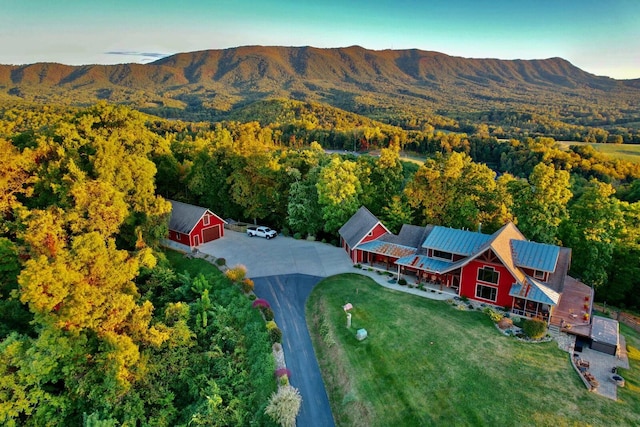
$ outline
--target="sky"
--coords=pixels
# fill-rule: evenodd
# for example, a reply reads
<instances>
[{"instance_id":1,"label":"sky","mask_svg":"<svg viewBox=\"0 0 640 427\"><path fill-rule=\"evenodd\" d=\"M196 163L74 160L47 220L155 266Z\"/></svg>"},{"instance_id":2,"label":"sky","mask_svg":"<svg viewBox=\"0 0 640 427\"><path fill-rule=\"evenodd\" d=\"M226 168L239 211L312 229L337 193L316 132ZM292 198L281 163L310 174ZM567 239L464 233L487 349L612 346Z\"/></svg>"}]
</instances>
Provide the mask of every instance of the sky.
<instances>
[{"instance_id":1,"label":"sky","mask_svg":"<svg viewBox=\"0 0 640 427\"><path fill-rule=\"evenodd\" d=\"M640 78L640 0L454 0L444 1L422 0L177 0L0 0L0 64L23 64L39 62L55 62L72 65L92 64L145 63L174 53L252 45L279 46L307 46L330 48L358 45L373 50L414 48L470 58L527 59L563 58L587 72L619 79Z\"/></svg>"}]
</instances>

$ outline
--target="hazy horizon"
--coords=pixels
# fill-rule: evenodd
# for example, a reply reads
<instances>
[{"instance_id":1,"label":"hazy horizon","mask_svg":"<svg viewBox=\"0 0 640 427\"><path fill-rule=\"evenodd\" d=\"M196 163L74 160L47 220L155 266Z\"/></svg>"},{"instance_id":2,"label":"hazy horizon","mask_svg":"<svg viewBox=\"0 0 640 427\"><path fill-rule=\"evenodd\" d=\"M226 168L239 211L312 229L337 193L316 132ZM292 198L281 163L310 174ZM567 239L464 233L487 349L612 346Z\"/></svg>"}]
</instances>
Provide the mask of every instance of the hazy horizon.
<instances>
[{"instance_id":1,"label":"hazy horizon","mask_svg":"<svg viewBox=\"0 0 640 427\"><path fill-rule=\"evenodd\" d=\"M616 0L607 3L572 0L557 2L547 0L515 2L497 0L488 5L470 0L445 2L360 0L345 2L330 0L322 3L264 0L259 2L242 0L219 0L214 4L201 0L186 0L182 2L140 0L135 2L114 0L104 5L71 0L58 2L0 0L0 35L4 45L0 53L0 63L17 65L41 62L55 62L70 65L132 63L145 63L177 53L255 45L272 46L311 46L321 48L336 48L357 45L370 50L401 49L418 49L469 58L542 59L561 57L589 73L621 79L640 79L640 1Z\"/></svg>"}]
</instances>

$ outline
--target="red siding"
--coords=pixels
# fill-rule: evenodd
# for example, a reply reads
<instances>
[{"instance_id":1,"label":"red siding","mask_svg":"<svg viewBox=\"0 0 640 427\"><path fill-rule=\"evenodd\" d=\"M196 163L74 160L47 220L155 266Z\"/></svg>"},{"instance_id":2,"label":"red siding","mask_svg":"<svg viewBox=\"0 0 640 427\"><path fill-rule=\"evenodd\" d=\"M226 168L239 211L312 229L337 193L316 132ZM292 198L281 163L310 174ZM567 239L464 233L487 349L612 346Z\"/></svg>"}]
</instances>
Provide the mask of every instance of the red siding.
<instances>
[{"instance_id":1,"label":"red siding","mask_svg":"<svg viewBox=\"0 0 640 427\"><path fill-rule=\"evenodd\" d=\"M208 228L219 227L220 229L220 237L223 237L224 233L224 222L218 217L214 215L208 213L199 220L197 224L192 231L190 236L191 238L191 244L195 246L195 236L198 236L199 243L206 243L204 239L203 230ZM209 220L209 224L205 226L204 223L204 219L208 216Z\"/></svg>"},{"instance_id":2,"label":"red siding","mask_svg":"<svg viewBox=\"0 0 640 427\"><path fill-rule=\"evenodd\" d=\"M515 280L507 268L500 264L489 263L477 260L473 260L462 269L461 280L460 295L475 300L492 304L499 306L510 306L513 298L509 296L510 289ZM486 266L492 267L499 275L497 287L491 284L478 281L478 270ZM497 297L496 301L491 301L476 297L476 285L480 283L486 286L492 286L497 288Z\"/></svg>"},{"instance_id":3,"label":"red siding","mask_svg":"<svg viewBox=\"0 0 640 427\"><path fill-rule=\"evenodd\" d=\"M224 221L215 215L208 213L206 213L198 222L191 232L190 235L182 234L172 230L169 231L169 239L192 247L198 244L206 243L203 231L206 229L210 229L215 227L219 227L219 237L224 237ZM209 224L204 226L205 217L209 217ZM178 234L180 237L178 240Z\"/></svg>"},{"instance_id":4,"label":"red siding","mask_svg":"<svg viewBox=\"0 0 640 427\"><path fill-rule=\"evenodd\" d=\"M364 237L359 244L360 244L378 239L380 237L386 233L387 233L386 229L383 227L381 223L377 223L369 233L369 234Z\"/></svg>"}]
</instances>

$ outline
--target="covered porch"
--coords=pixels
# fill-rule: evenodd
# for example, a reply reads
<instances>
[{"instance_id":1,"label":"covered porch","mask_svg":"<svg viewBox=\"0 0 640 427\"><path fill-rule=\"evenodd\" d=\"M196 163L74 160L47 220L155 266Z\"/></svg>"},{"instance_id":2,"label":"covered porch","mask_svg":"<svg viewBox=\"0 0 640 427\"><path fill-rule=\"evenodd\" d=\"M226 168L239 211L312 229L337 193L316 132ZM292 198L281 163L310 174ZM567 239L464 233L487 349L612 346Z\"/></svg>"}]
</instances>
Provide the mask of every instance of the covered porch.
<instances>
[{"instance_id":1,"label":"covered porch","mask_svg":"<svg viewBox=\"0 0 640 427\"><path fill-rule=\"evenodd\" d=\"M420 255L406 257L396 260L398 280L404 276L408 276L408 281L413 281L418 285L422 285L443 291L446 289L450 290L457 295L460 287L460 268L455 268L449 271L453 265L449 262L442 261Z\"/></svg>"},{"instance_id":2,"label":"covered porch","mask_svg":"<svg viewBox=\"0 0 640 427\"><path fill-rule=\"evenodd\" d=\"M524 283L514 283L510 291L509 295L513 297L512 302L511 312L517 315L525 317L537 318L549 323L552 312L557 305L560 299L560 294L548 286L544 283L526 276Z\"/></svg>"},{"instance_id":3,"label":"covered porch","mask_svg":"<svg viewBox=\"0 0 640 427\"><path fill-rule=\"evenodd\" d=\"M387 242L379 240L367 242L356 247L356 250L360 252L360 254L358 258L362 260L362 263L374 268L387 271L394 271L396 266L396 262L399 258L407 256L415 253L416 249L410 247Z\"/></svg>"}]
</instances>

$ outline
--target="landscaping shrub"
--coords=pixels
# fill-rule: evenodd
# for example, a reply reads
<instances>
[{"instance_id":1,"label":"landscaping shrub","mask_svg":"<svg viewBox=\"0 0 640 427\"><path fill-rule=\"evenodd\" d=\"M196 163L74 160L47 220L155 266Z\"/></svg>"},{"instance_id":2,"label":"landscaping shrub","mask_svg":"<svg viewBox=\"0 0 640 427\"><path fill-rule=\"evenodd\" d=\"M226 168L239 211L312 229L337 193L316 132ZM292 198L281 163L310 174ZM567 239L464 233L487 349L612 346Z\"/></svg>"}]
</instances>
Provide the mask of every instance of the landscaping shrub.
<instances>
[{"instance_id":1,"label":"landscaping shrub","mask_svg":"<svg viewBox=\"0 0 640 427\"><path fill-rule=\"evenodd\" d=\"M398 285L404 286L407 285L407 282L405 278L402 278L398 280Z\"/></svg>"},{"instance_id":2,"label":"landscaping shrub","mask_svg":"<svg viewBox=\"0 0 640 427\"><path fill-rule=\"evenodd\" d=\"M272 343L277 343L281 342L282 338L282 333L280 329L275 322L276 321L271 320L266 323L266 326Z\"/></svg>"},{"instance_id":3,"label":"landscaping shrub","mask_svg":"<svg viewBox=\"0 0 640 427\"><path fill-rule=\"evenodd\" d=\"M541 338L545 336L547 330L547 326L545 322L541 320L537 319L525 319L522 326L522 330L526 336L532 339L537 339Z\"/></svg>"},{"instance_id":4,"label":"landscaping shrub","mask_svg":"<svg viewBox=\"0 0 640 427\"><path fill-rule=\"evenodd\" d=\"M299 240L300 240L302 236L301 233L297 232L293 235L293 236L294 239Z\"/></svg>"},{"instance_id":5,"label":"landscaping shrub","mask_svg":"<svg viewBox=\"0 0 640 427\"><path fill-rule=\"evenodd\" d=\"M266 300L259 298L252 302L252 307L254 308L258 308L269 307L270 309L270 304Z\"/></svg>"},{"instance_id":6,"label":"landscaping shrub","mask_svg":"<svg viewBox=\"0 0 640 427\"><path fill-rule=\"evenodd\" d=\"M261 310L266 321L269 321L274 320L274 315L273 310L269 307L261 307Z\"/></svg>"},{"instance_id":7,"label":"landscaping shrub","mask_svg":"<svg viewBox=\"0 0 640 427\"><path fill-rule=\"evenodd\" d=\"M498 326L501 330L505 330L510 328L513 327L513 321L510 319L506 317L504 317L498 321Z\"/></svg>"},{"instance_id":8,"label":"landscaping shrub","mask_svg":"<svg viewBox=\"0 0 640 427\"><path fill-rule=\"evenodd\" d=\"M285 368L279 368L275 370L275 374L276 378L281 378L279 377L285 376L290 377L290 373L289 369Z\"/></svg>"},{"instance_id":9,"label":"landscaping shrub","mask_svg":"<svg viewBox=\"0 0 640 427\"><path fill-rule=\"evenodd\" d=\"M243 292L248 293L252 292L254 288L254 283L251 279L247 278L244 278L242 282L242 288Z\"/></svg>"},{"instance_id":10,"label":"landscaping shrub","mask_svg":"<svg viewBox=\"0 0 640 427\"><path fill-rule=\"evenodd\" d=\"M294 427L297 415L301 405L302 399L297 389L289 385L280 388L277 392L272 395L264 412L277 423L284 427Z\"/></svg>"},{"instance_id":11,"label":"landscaping shrub","mask_svg":"<svg viewBox=\"0 0 640 427\"><path fill-rule=\"evenodd\" d=\"M495 323L499 322L503 317L503 315L497 312L493 309L490 307L484 307L483 312L489 316L491 320Z\"/></svg>"},{"instance_id":12,"label":"landscaping shrub","mask_svg":"<svg viewBox=\"0 0 640 427\"><path fill-rule=\"evenodd\" d=\"M228 270L225 274L227 278L233 282L240 282L245 278L247 270L245 266L240 264L239 264Z\"/></svg>"},{"instance_id":13,"label":"landscaping shrub","mask_svg":"<svg viewBox=\"0 0 640 427\"><path fill-rule=\"evenodd\" d=\"M226 263L226 259L224 258L217 258L215 262L217 266L224 266Z\"/></svg>"}]
</instances>

